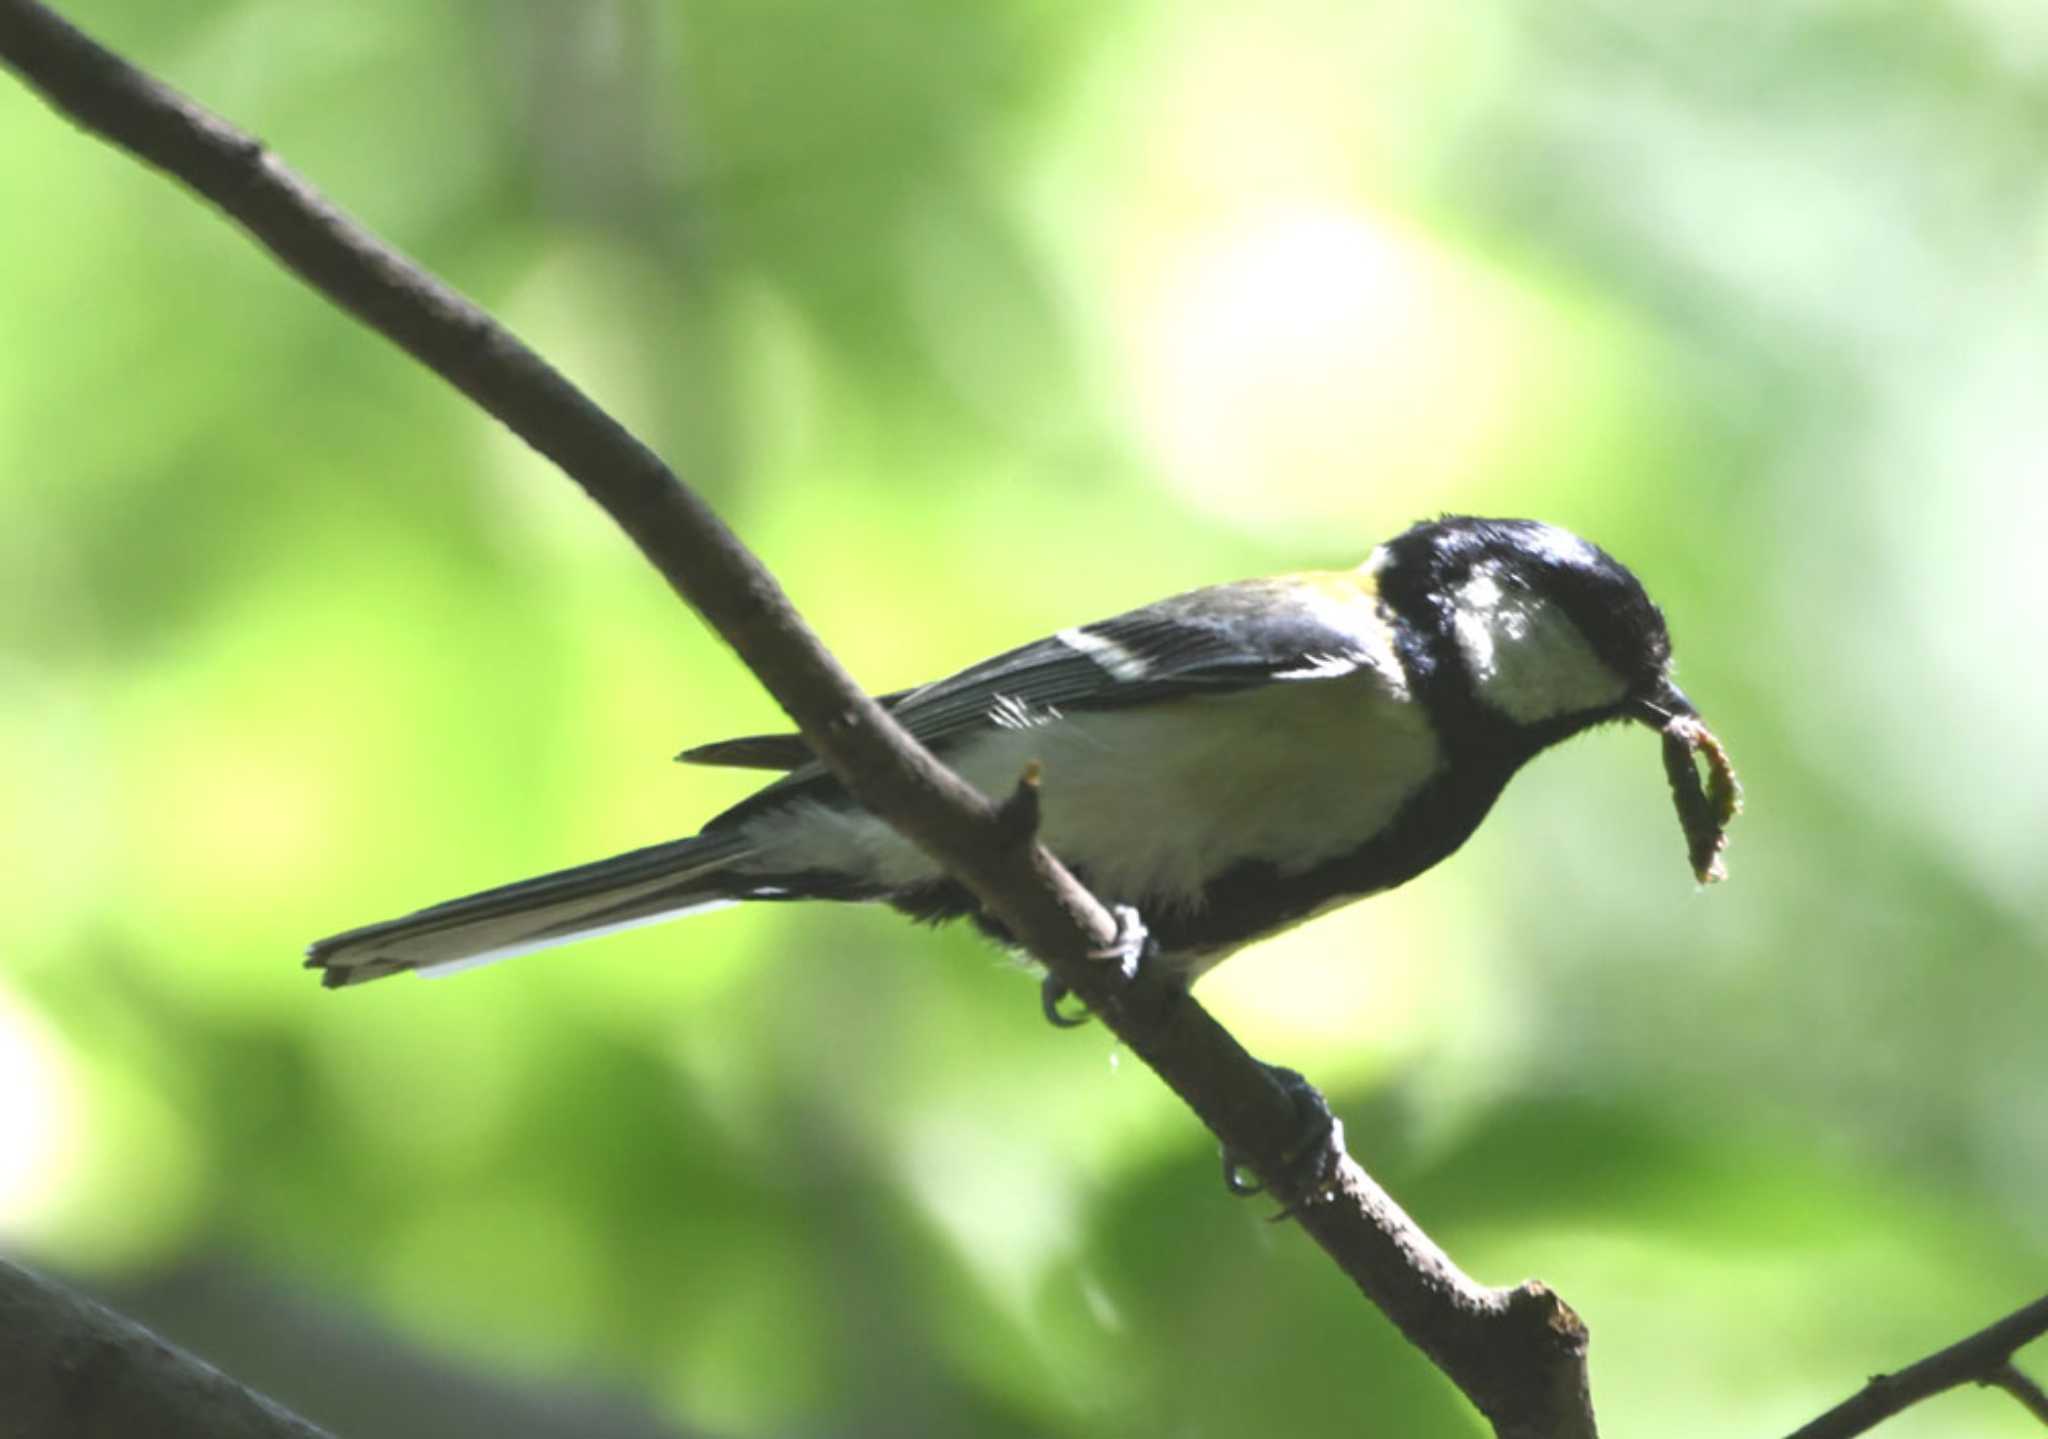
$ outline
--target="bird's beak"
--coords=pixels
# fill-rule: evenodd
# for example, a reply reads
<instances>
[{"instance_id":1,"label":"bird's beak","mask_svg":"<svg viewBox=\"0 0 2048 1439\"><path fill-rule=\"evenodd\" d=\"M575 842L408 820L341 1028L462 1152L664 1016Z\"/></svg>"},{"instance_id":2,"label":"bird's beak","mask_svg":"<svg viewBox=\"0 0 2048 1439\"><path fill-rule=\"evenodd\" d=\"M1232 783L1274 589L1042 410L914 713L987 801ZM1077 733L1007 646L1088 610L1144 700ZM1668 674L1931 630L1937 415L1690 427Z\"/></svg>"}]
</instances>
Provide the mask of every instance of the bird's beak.
<instances>
[{"instance_id":1,"label":"bird's beak","mask_svg":"<svg viewBox=\"0 0 2048 1439\"><path fill-rule=\"evenodd\" d=\"M1660 678L1649 693L1632 698L1630 702L1631 717L1661 732L1675 720L1688 719L1698 721L1699 713L1687 696L1667 678Z\"/></svg>"},{"instance_id":2,"label":"bird's beak","mask_svg":"<svg viewBox=\"0 0 2048 1439\"><path fill-rule=\"evenodd\" d=\"M1727 877L1722 858L1728 825L1741 808L1741 789L1728 754L1681 690L1665 678L1650 695L1634 700L1630 716L1658 731L1662 735L1664 764L1696 878L1704 885ZM1696 756L1705 763L1708 778L1703 792Z\"/></svg>"}]
</instances>

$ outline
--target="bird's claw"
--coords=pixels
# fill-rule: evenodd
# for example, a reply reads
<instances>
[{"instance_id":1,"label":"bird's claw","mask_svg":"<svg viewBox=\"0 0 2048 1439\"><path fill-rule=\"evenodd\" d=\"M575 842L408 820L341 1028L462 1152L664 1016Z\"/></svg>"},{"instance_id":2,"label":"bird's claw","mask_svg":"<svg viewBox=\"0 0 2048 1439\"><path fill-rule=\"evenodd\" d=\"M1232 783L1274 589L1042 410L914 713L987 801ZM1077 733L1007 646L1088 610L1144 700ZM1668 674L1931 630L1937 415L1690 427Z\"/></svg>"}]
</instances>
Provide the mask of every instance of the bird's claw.
<instances>
[{"instance_id":1,"label":"bird's claw","mask_svg":"<svg viewBox=\"0 0 2048 1439\"><path fill-rule=\"evenodd\" d=\"M1335 1180L1345 1153L1343 1126L1320 1091L1295 1070L1268 1065L1267 1072L1287 1096L1302 1124L1281 1157L1272 1185L1280 1194L1293 1196L1270 1218L1273 1223L1297 1216L1301 1209L1325 1193ZM1226 1146L1222 1155L1224 1185L1234 1196L1247 1197L1266 1191L1268 1185L1257 1177L1243 1154Z\"/></svg>"},{"instance_id":2,"label":"bird's claw","mask_svg":"<svg viewBox=\"0 0 2048 1439\"><path fill-rule=\"evenodd\" d=\"M1088 954L1090 960L1103 963L1114 963L1116 976L1124 987L1135 982L1146 963L1157 951L1157 945L1136 908L1119 903L1111 908L1116 924L1116 934L1109 944ZM1071 1013L1061 1007L1073 993L1072 988L1054 974L1048 974L1041 983L1041 1006L1046 1019L1057 1028L1075 1028L1087 1023L1088 1013L1085 1007L1078 1013Z\"/></svg>"},{"instance_id":3,"label":"bird's claw","mask_svg":"<svg viewBox=\"0 0 2048 1439\"><path fill-rule=\"evenodd\" d=\"M1072 992L1068 985L1053 974L1047 974L1041 982L1041 1006L1046 1020L1056 1028L1067 1029L1082 1027L1088 1022L1089 1014L1085 1006L1077 1013L1069 1013L1061 1008L1063 1002L1071 996Z\"/></svg>"},{"instance_id":4,"label":"bird's claw","mask_svg":"<svg viewBox=\"0 0 2048 1439\"><path fill-rule=\"evenodd\" d=\"M1116 935L1107 946L1090 952L1089 959L1104 962L1115 961L1121 978L1127 983L1135 980L1144 962L1157 946L1138 911L1130 905L1119 904L1111 908L1117 926Z\"/></svg>"}]
</instances>

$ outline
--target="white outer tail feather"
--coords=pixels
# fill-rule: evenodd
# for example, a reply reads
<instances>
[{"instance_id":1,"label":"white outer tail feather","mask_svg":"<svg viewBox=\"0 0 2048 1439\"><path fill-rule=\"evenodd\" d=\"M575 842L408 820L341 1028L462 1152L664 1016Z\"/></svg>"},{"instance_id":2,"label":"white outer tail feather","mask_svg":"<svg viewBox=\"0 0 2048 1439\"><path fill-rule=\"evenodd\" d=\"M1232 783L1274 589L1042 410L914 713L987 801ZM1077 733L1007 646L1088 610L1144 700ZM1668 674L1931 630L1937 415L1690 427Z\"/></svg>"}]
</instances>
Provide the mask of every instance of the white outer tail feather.
<instances>
[{"instance_id":1,"label":"white outer tail feather","mask_svg":"<svg viewBox=\"0 0 2048 1439\"><path fill-rule=\"evenodd\" d=\"M655 923L731 903L744 895L744 880L733 888L726 871L755 852L752 845L734 835L719 833L670 842L460 898L403 917L330 936L309 947L307 966L321 970L329 988L353 985L411 969L435 977L586 938Z\"/></svg>"},{"instance_id":2,"label":"white outer tail feather","mask_svg":"<svg viewBox=\"0 0 2048 1439\"><path fill-rule=\"evenodd\" d=\"M578 929L515 942L454 959L415 964L415 972L425 979L438 979L512 958L576 942L648 926L693 914L731 907L740 901L730 898L713 898L691 902L678 908L654 912L585 929Z\"/></svg>"}]
</instances>

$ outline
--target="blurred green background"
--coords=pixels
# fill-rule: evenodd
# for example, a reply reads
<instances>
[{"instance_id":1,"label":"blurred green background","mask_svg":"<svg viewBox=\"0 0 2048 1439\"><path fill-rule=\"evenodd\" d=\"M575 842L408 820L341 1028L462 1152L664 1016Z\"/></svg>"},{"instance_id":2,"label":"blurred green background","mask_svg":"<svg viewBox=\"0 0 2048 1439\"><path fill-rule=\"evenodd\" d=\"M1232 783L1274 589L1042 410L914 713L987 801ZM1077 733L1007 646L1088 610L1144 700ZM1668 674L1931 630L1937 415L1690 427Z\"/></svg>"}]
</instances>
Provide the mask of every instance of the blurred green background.
<instances>
[{"instance_id":1,"label":"blurred green background","mask_svg":"<svg viewBox=\"0 0 2048 1439\"><path fill-rule=\"evenodd\" d=\"M1258 1054L1306 1069L1339 1103L1356 1153L1479 1276L1547 1279L1589 1319L1597 1402L1615 1434L1766 1435L2048 1288L2048 807L2040 587L2048 503L2048 13L2025 0L1372 3L478 0L78 0L75 20L266 139L363 220L492 308L701 484L864 682L883 691L1179 588L1281 568L1347 565L1408 520L1447 509L1542 516L1612 548L1665 605L1688 688L1735 752L1751 795L1722 889L1696 892L1648 735L1605 731L1538 762L1453 864L1225 965L1202 995ZM772 705L578 493L437 382L306 292L186 195L66 127L11 81L0 99L0 1240L110 1293L351 1436L464 1432L381 1366L398 1350L537 1394L617 1397L582 1433L1106 1435L1479 1434L1479 1422L1299 1235L1222 1194L1207 1136L1098 1030L1049 1032L1029 977L976 940L855 908L737 910L437 982L324 994L297 965L307 939L468 890L687 832L748 782L666 762L684 744L777 725ZM2030 1432L2003 1396L1969 1390L1887 1428L1899 1436Z\"/></svg>"}]
</instances>

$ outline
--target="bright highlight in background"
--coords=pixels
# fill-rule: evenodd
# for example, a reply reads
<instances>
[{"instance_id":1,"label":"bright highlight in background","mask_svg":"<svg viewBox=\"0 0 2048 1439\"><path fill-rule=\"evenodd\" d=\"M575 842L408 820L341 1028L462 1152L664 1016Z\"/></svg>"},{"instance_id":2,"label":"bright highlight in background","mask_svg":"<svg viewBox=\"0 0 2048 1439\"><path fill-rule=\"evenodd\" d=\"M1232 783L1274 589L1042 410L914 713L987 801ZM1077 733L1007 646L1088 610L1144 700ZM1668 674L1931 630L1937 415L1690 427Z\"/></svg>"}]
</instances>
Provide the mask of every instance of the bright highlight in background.
<instances>
[{"instance_id":1,"label":"bright highlight in background","mask_svg":"<svg viewBox=\"0 0 2048 1439\"><path fill-rule=\"evenodd\" d=\"M1344 492L1448 484L1475 464L1475 450L1504 419L1507 338L1468 293L1458 272L1422 242L1358 210L1334 208L1282 208L1242 214L1188 235L1142 300L1136 339L1141 428L1169 478L1207 506L1256 518L1304 518L1345 509Z\"/></svg>"},{"instance_id":2,"label":"bright highlight in background","mask_svg":"<svg viewBox=\"0 0 2048 1439\"><path fill-rule=\"evenodd\" d=\"M80 1106L57 1042L6 996L0 993L0 1235L15 1237L39 1233L55 1210L76 1167L74 1136L79 1132Z\"/></svg>"}]
</instances>

